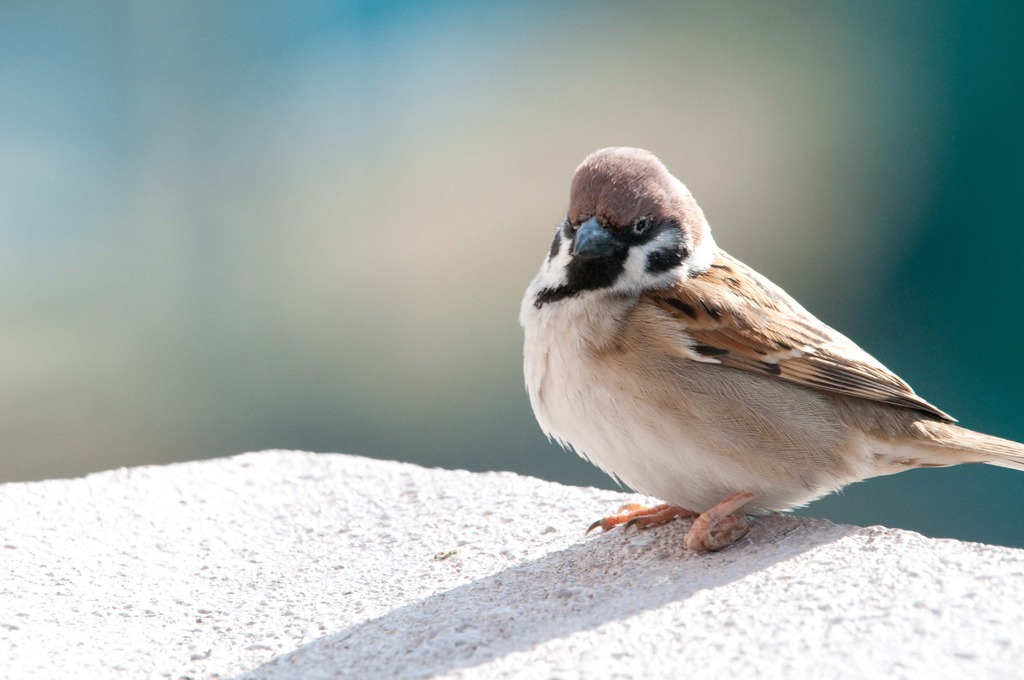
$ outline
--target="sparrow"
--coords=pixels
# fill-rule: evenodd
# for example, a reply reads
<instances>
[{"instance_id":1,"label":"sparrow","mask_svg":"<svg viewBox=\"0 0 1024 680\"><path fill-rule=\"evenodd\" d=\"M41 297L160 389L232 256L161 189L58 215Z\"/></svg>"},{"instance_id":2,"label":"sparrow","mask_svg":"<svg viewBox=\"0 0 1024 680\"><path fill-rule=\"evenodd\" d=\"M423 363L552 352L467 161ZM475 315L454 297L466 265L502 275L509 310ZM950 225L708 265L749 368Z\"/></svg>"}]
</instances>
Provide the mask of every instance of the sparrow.
<instances>
[{"instance_id":1,"label":"sparrow","mask_svg":"<svg viewBox=\"0 0 1024 680\"><path fill-rule=\"evenodd\" d=\"M1024 470L1024 445L959 427L953 418L917 395L911 387L856 344L816 318L779 287L715 245L707 219L686 186L650 151L618 146L597 151L583 159L572 178L568 210L539 269L523 297L519 319L524 331L524 375L532 409L543 432L633 490L665 501L653 507L631 504L591 525L606 531L623 524L643 529L680 517L695 518L684 539L688 548L699 551L721 550L747 534L751 515L797 508L853 482L910 469L982 462Z\"/></svg>"}]
</instances>

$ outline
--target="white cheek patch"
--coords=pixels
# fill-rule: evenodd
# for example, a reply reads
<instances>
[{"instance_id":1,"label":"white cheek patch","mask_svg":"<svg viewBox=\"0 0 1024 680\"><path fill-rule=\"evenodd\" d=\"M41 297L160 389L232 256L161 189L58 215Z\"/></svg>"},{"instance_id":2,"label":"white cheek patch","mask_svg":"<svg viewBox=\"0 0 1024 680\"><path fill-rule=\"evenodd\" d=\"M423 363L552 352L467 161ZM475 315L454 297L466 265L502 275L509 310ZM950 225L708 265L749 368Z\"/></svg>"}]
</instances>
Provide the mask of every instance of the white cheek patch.
<instances>
[{"instance_id":1,"label":"white cheek patch","mask_svg":"<svg viewBox=\"0 0 1024 680\"><path fill-rule=\"evenodd\" d=\"M539 272L535 278L532 286L535 291L547 288L552 289L568 284L568 266L571 259L571 253L572 241L563 235L560 239L559 248L554 257L546 255Z\"/></svg>"},{"instance_id":2,"label":"white cheek patch","mask_svg":"<svg viewBox=\"0 0 1024 680\"><path fill-rule=\"evenodd\" d=\"M646 247L631 247L621 273L614 284L614 289L621 290L641 289L648 286L652 278L646 271L648 256L648 251Z\"/></svg>"},{"instance_id":3,"label":"white cheek patch","mask_svg":"<svg viewBox=\"0 0 1024 680\"><path fill-rule=\"evenodd\" d=\"M690 255L684 262L682 266L687 267L686 276L693 276L707 271L711 266L714 261L717 249L717 245L714 240L708 222L702 218L700 244Z\"/></svg>"},{"instance_id":4,"label":"white cheek patch","mask_svg":"<svg viewBox=\"0 0 1024 680\"><path fill-rule=\"evenodd\" d=\"M668 233L660 234L649 242L640 246L632 247L624 264L624 269L612 288L620 292L638 292L649 289L666 287L707 270L715 258L716 245L705 221L704 228L699 247L683 259L682 263L671 269L652 273L647 270L649 259L653 253L677 246L678 242Z\"/></svg>"}]
</instances>

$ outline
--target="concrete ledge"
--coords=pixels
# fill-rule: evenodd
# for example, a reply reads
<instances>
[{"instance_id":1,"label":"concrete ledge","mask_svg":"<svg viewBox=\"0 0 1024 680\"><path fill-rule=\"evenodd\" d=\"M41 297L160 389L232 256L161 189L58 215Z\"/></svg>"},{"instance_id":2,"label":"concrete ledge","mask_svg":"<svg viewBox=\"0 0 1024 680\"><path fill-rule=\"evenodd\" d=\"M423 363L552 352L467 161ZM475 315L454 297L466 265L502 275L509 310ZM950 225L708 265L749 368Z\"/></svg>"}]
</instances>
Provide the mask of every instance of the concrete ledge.
<instances>
[{"instance_id":1,"label":"concrete ledge","mask_svg":"<svg viewBox=\"0 0 1024 680\"><path fill-rule=\"evenodd\" d=\"M633 496L598 490L568 487L505 473L477 474L341 455L266 452L210 461L112 471L79 479L0 485L2 584L0 588L0 677L203 678L491 677L750 677L1019 677L1024 657L1024 551L942 540L876 527L864 529L784 516L764 518L744 541L717 555L695 555L682 549L683 522L639 534L619 531L584 539L583 527Z\"/></svg>"}]
</instances>

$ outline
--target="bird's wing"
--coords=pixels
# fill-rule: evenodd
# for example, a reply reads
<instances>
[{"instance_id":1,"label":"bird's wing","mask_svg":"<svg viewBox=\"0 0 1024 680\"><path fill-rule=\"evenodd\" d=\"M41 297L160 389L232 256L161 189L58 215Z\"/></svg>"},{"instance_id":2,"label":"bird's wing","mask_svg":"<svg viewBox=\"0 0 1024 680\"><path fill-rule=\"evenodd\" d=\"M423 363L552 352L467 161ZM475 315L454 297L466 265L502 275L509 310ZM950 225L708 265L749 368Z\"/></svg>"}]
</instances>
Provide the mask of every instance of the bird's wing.
<instances>
[{"instance_id":1,"label":"bird's wing","mask_svg":"<svg viewBox=\"0 0 1024 680\"><path fill-rule=\"evenodd\" d=\"M671 288L647 292L646 301L669 313L683 328L681 353L689 359L757 373L807 387L918 410L948 422L956 422L953 418L921 398L902 380L850 340L818 320L782 290L748 267L721 251L708 272L682 282Z\"/></svg>"}]
</instances>

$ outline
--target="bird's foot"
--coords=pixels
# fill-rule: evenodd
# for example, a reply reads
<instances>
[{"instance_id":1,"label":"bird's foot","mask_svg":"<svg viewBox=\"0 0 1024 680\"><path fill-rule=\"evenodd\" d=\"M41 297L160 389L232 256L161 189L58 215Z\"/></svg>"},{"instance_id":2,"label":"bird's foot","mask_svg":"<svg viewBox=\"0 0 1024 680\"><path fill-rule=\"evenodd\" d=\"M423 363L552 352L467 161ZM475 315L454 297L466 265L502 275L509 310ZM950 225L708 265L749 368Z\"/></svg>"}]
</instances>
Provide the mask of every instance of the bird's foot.
<instances>
[{"instance_id":1,"label":"bird's foot","mask_svg":"<svg viewBox=\"0 0 1024 680\"><path fill-rule=\"evenodd\" d=\"M750 520L739 510L755 496L751 493L743 492L735 494L719 504L700 514L696 519L685 537L685 547L698 552L707 552L721 550L745 536L750 528Z\"/></svg>"},{"instance_id":2,"label":"bird's foot","mask_svg":"<svg viewBox=\"0 0 1024 680\"><path fill-rule=\"evenodd\" d=\"M590 525L586 532L588 534L596 528L600 528L604 531L609 531L615 527L624 524L626 528L633 527L644 529L666 523L678 517L686 518L699 516L696 512L671 504L662 504L654 506L647 506L636 503L630 503L620 507L617 513L599 520Z\"/></svg>"}]
</instances>

